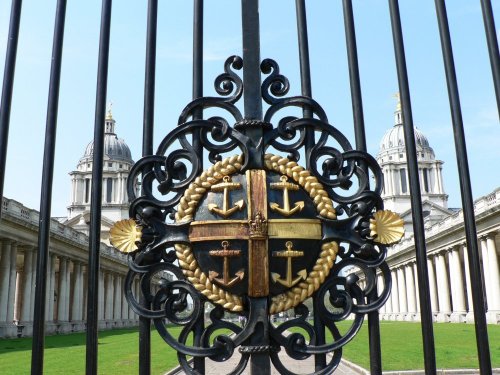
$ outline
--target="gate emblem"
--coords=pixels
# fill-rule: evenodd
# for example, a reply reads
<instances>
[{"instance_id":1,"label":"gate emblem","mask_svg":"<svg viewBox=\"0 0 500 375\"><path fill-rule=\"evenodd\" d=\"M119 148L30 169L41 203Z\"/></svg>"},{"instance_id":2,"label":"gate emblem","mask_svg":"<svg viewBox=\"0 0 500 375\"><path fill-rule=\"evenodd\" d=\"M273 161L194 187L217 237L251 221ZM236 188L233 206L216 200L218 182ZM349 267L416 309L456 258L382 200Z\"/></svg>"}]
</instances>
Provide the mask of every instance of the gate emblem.
<instances>
[{"instance_id":1,"label":"gate emblem","mask_svg":"<svg viewBox=\"0 0 500 375\"><path fill-rule=\"evenodd\" d=\"M176 223L190 222L189 235L190 245L177 244L175 248L179 264L188 280L207 298L231 311L243 311L243 296L271 298L270 314L274 314L296 306L314 293L325 279L334 263L338 248L336 241L321 244L322 234L321 223L318 215L331 219L336 217L332 202L317 179L295 162L278 156L265 155L265 169L241 172L242 156L235 156L222 160L204 172L189 186L180 202L176 216Z\"/></svg>"}]
</instances>

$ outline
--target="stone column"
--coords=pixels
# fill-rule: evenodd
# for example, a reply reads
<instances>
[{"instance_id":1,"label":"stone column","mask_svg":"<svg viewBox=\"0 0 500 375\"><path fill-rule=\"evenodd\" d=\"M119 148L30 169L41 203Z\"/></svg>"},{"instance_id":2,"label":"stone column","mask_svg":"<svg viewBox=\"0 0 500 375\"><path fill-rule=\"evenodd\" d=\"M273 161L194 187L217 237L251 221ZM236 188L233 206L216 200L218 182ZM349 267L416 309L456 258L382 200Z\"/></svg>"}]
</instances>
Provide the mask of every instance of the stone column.
<instances>
[{"instance_id":1,"label":"stone column","mask_svg":"<svg viewBox=\"0 0 500 375\"><path fill-rule=\"evenodd\" d=\"M34 246L33 250L32 267L32 281L31 286L30 307L30 321L34 321L34 314L35 296L36 280L37 266L38 248Z\"/></svg>"},{"instance_id":2,"label":"stone column","mask_svg":"<svg viewBox=\"0 0 500 375\"><path fill-rule=\"evenodd\" d=\"M66 269L67 269L65 282L66 280L66 285L65 306L65 321L69 321L71 304L71 299L70 301L71 293L71 269L70 271L71 262L69 258L66 258L66 265L67 263Z\"/></svg>"},{"instance_id":3,"label":"stone column","mask_svg":"<svg viewBox=\"0 0 500 375\"><path fill-rule=\"evenodd\" d=\"M104 303L105 293L105 283L103 271L99 271L98 294L98 319L99 321L103 321L105 316L105 307Z\"/></svg>"},{"instance_id":4,"label":"stone column","mask_svg":"<svg viewBox=\"0 0 500 375\"><path fill-rule=\"evenodd\" d=\"M129 320L134 320L135 318L135 314L130 305L127 303L129 311L128 314ZM131 286L131 290L134 296L136 296L134 288L135 282L135 280L133 280Z\"/></svg>"},{"instance_id":5,"label":"stone column","mask_svg":"<svg viewBox=\"0 0 500 375\"><path fill-rule=\"evenodd\" d=\"M383 279L381 275L378 275L377 278L377 295L379 296L382 294L384 285L383 283ZM386 306L384 303L379 310L379 315L382 314L384 314L386 310Z\"/></svg>"},{"instance_id":6,"label":"stone column","mask_svg":"<svg viewBox=\"0 0 500 375\"><path fill-rule=\"evenodd\" d=\"M49 259L47 263L47 271L46 286L45 307L45 320L46 322L50 321L49 316L50 292L49 294L50 286L50 282L52 270L50 250L49 251Z\"/></svg>"},{"instance_id":7,"label":"stone column","mask_svg":"<svg viewBox=\"0 0 500 375\"><path fill-rule=\"evenodd\" d=\"M56 263L56 257L54 254L50 254L50 269L51 271L49 275L49 284L47 296L48 306L47 321L49 322L53 322L54 320L54 295L55 285Z\"/></svg>"},{"instance_id":8,"label":"stone column","mask_svg":"<svg viewBox=\"0 0 500 375\"><path fill-rule=\"evenodd\" d=\"M88 283L88 279L87 266L84 264L82 264L82 285L81 283L82 291L82 320L86 320L87 316L86 312L87 310L88 296L88 289L87 287Z\"/></svg>"},{"instance_id":9,"label":"stone column","mask_svg":"<svg viewBox=\"0 0 500 375\"><path fill-rule=\"evenodd\" d=\"M22 269L17 269L16 272L16 286L15 297L14 306L15 304L14 313L14 321L18 324L21 318L22 296L22 287L23 283L22 278L23 278Z\"/></svg>"},{"instance_id":10,"label":"stone column","mask_svg":"<svg viewBox=\"0 0 500 375\"><path fill-rule=\"evenodd\" d=\"M489 233L486 238L488 250L488 259L489 273L491 285L491 298L488 305L488 320L490 323L497 324L500 320L500 280L499 267L498 254L495 241L495 233Z\"/></svg>"},{"instance_id":11,"label":"stone column","mask_svg":"<svg viewBox=\"0 0 500 375\"><path fill-rule=\"evenodd\" d=\"M16 265L17 255L17 244L12 242L11 247L10 261L9 278L9 293L7 311L7 319L8 323L13 323L14 318L15 302L16 285L17 273Z\"/></svg>"},{"instance_id":12,"label":"stone column","mask_svg":"<svg viewBox=\"0 0 500 375\"><path fill-rule=\"evenodd\" d=\"M391 293L392 297L392 308L394 320L397 320L397 315L399 314L400 310L399 306L400 306L399 300L398 285L397 271L398 270L395 269L391 270L392 278L392 289Z\"/></svg>"},{"instance_id":13,"label":"stone column","mask_svg":"<svg viewBox=\"0 0 500 375\"><path fill-rule=\"evenodd\" d=\"M58 321L61 322L67 321L67 316L66 316L68 300L67 294L68 294L67 276L68 274L68 262L67 258L59 257L60 264L59 273L59 282L58 305Z\"/></svg>"},{"instance_id":14,"label":"stone column","mask_svg":"<svg viewBox=\"0 0 500 375\"><path fill-rule=\"evenodd\" d=\"M7 240L3 240L1 244L2 246L2 251L0 263L0 324L7 322L8 299L9 293L10 270L11 256L11 241Z\"/></svg>"},{"instance_id":15,"label":"stone column","mask_svg":"<svg viewBox=\"0 0 500 375\"><path fill-rule=\"evenodd\" d=\"M404 320L408 312L407 297L405 289L406 284L405 279L405 277L403 267L405 266L400 266L397 271L398 283L398 287L399 303L400 307L399 309L401 313L401 320Z\"/></svg>"},{"instance_id":16,"label":"stone column","mask_svg":"<svg viewBox=\"0 0 500 375\"><path fill-rule=\"evenodd\" d=\"M413 271L415 286L416 309L416 312L419 313L420 313L419 285L418 276L417 265L415 261L413 264ZM420 316L417 313L416 320L420 320Z\"/></svg>"},{"instance_id":17,"label":"stone column","mask_svg":"<svg viewBox=\"0 0 500 375\"><path fill-rule=\"evenodd\" d=\"M450 300L450 291L448 279L448 271L446 265L445 254L441 253L436 256L436 269L437 285L439 285L438 294L439 307L439 311L437 319L441 322L448 322L451 311Z\"/></svg>"},{"instance_id":18,"label":"stone column","mask_svg":"<svg viewBox=\"0 0 500 375\"><path fill-rule=\"evenodd\" d=\"M428 271L429 285L430 290L431 308L433 313L437 313L439 310L437 291L436 280L433 259L436 257L430 256L427 260Z\"/></svg>"},{"instance_id":19,"label":"stone column","mask_svg":"<svg viewBox=\"0 0 500 375\"><path fill-rule=\"evenodd\" d=\"M491 284L489 272L488 257L488 251L486 237L480 238L480 242L482 261L483 279L485 291L485 296L487 303L488 309L489 311L489 304L492 299L491 290Z\"/></svg>"},{"instance_id":20,"label":"stone column","mask_svg":"<svg viewBox=\"0 0 500 375\"><path fill-rule=\"evenodd\" d=\"M389 297L386 302L385 309L385 319L389 320L390 318L389 314L390 315L393 311L392 302L392 296L390 293Z\"/></svg>"},{"instance_id":21,"label":"stone column","mask_svg":"<svg viewBox=\"0 0 500 375\"><path fill-rule=\"evenodd\" d=\"M464 279L461 264L460 256L460 252L458 247L454 247L449 254L450 274L454 276L450 278L451 284L453 308L453 312L451 316L451 322L464 322L466 318L465 300L464 285Z\"/></svg>"},{"instance_id":22,"label":"stone column","mask_svg":"<svg viewBox=\"0 0 500 375\"><path fill-rule=\"evenodd\" d=\"M464 263L464 269L466 289L467 299L467 311L466 319L467 323L474 323L474 313L472 297L471 280L469 266L468 254L468 250L466 244L462 244L463 257Z\"/></svg>"},{"instance_id":23,"label":"stone column","mask_svg":"<svg viewBox=\"0 0 500 375\"><path fill-rule=\"evenodd\" d=\"M82 306L81 295L81 262L74 262L73 280L72 307L72 313L71 320L74 322L81 321L81 310Z\"/></svg>"},{"instance_id":24,"label":"stone column","mask_svg":"<svg viewBox=\"0 0 500 375\"><path fill-rule=\"evenodd\" d=\"M121 278L120 275L116 274L114 278L114 286L113 284L114 292L114 296L113 303L114 307L113 314L113 318L115 321L115 325L119 325L118 323L121 319L121 305L122 307L121 298L121 294L122 292L120 287L121 281L120 283Z\"/></svg>"},{"instance_id":25,"label":"stone column","mask_svg":"<svg viewBox=\"0 0 500 375\"><path fill-rule=\"evenodd\" d=\"M129 309L127 300L125 294L123 286L121 287L122 301L122 310L121 315L122 313L122 319L124 323L124 325L127 325L128 327L129 313ZM123 281L122 285L124 282L124 276L122 276Z\"/></svg>"},{"instance_id":26,"label":"stone column","mask_svg":"<svg viewBox=\"0 0 500 375\"><path fill-rule=\"evenodd\" d=\"M406 288L407 295L408 313L409 311L408 317L410 321L414 320L416 313L416 306L415 285L415 281L413 273L413 264L409 264L405 266L405 270Z\"/></svg>"},{"instance_id":27,"label":"stone column","mask_svg":"<svg viewBox=\"0 0 500 375\"><path fill-rule=\"evenodd\" d=\"M21 316L21 321L24 323L30 321L30 307L32 284L34 281L32 272L33 256L33 249L28 247L24 249L23 277L23 298Z\"/></svg>"},{"instance_id":28,"label":"stone column","mask_svg":"<svg viewBox=\"0 0 500 375\"><path fill-rule=\"evenodd\" d=\"M113 274L107 272L106 277L107 280L106 285L106 295L105 299L106 305L105 319L108 320L112 320L113 318L113 313L114 291L114 278Z\"/></svg>"}]
</instances>

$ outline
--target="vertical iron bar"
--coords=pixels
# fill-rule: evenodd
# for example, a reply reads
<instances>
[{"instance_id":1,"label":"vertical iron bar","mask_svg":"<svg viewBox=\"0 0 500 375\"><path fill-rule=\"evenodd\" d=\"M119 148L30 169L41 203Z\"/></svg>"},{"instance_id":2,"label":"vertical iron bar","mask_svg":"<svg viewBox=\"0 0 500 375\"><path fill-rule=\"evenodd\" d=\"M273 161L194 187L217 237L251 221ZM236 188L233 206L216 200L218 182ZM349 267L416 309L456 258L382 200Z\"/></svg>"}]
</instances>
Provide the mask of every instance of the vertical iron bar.
<instances>
[{"instance_id":1,"label":"vertical iron bar","mask_svg":"<svg viewBox=\"0 0 500 375\"><path fill-rule=\"evenodd\" d=\"M241 0L243 47L243 73L244 95L244 117L248 120L262 120L262 106L261 83L260 60L260 37L259 14L259 0ZM267 298L256 298L250 297L252 300L251 305L259 306L259 314L261 314L260 323L255 325L255 330L248 342L249 345L256 346L269 346L269 328L268 307ZM266 374L270 374L271 370L269 353L255 353L251 355L250 364L250 374L255 375ZM256 144L263 134L263 128L252 127L244 130L248 137Z\"/></svg>"},{"instance_id":2,"label":"vertical iron bar","mask_svg":"<svg viewBox=\"0 0 500 375\"><path fill-rule=\"evenodd\" d=\"M319 299L318 294L313 294L313 306L314 328L316 339L315 345L323 345L326 343L325 328L325 324L322 322L321 315L317 307L321 306L322 301L317 299ZM314 359L315 367L315 371L320 371L324 369L327 365L326 358L326 354L315 354Z\"/></svg>"},{"instance_id":3,"label":"vertical iron bar","mask_svg":"<svg viewBox=\"0 0 500 375\"><path fill-rule=\"evenodd\" d=\"M148 4L147 27L146 45L145 78L144 110L143 117L143 139L142 152L143 156L154 154L153 147L154 113L155 84L156 62L157 25L158 0L149 0Z\"/></svg>"},{"instance_id":4,"label":"vertical iron bar","mask_svg":"<svg viewBox=\"0 0 500 375\"><path fill-rule=\"evenodd\" d=\"M487 41L494 84L496 96L497 104L497 109L500 117L500 59L499 50L496 31L493 13L491 4L491 0L481 0L482 11L486 36Z\"/></svg>"},{"instance_id":5,"label":"vertical iron bar","mask_svg":"<svg viewBox=\"0 0 500 375\"><path fill-rule=\"evenodd\" d=\"M203 0L194 0L193 27L193 82L192 95L193 99L199 98L203 96L203 26L203 6L204 4ZM202 114L198 110L194 116L198 119L202 119Z\"/></svg>"},{"instance_id":6,"label":"vertical iron bar","mask_svg":"<svg viewBox=\"0 0 500 375\"><path fill-rule=\"evenodd\" d=\"M312 90L310 68L309 51L306 8L304 0L296 0L297 38L298 36L299 55L301 82L301 95L308 97L312 97ZM314 318L314 327L316 335L316 345L325 345L325 327L321 320L318 309L314 308L313 314ZM310 129L306 129L305 150L307 156L314 145L314 131ZM314 358L315 366L315 370L319 371L325 368L327 364L325 354L315 354ZM312 118L313 114L310 108L303 108L303 118ZM310 169L310 160L306 156L306 168ZM317 306L316 302L313 306ZM317 298L315 295L313 298Z\"/></svg>"},{"instance_id":7,"label":"vertical iron bar","mask_svg":"<svg viewBox=\"0 0 500 375\"><path fill-rule=\"evenodd\" d=\"M146 48L145 75L144 100L143 129L143 139L142 156L153 155L154 113L156 57L157 27L158 0L148 0L148 6L147 25ZM139 375L149 375L151 371L151 319L140 316L139 319ZM143 295L141 290L139 298L140 303L145 309L150 309L150 303Z\"/></svg>"},{"instance_id":8,"label":"vertical iron bar","mask_svg":"<svg viewBox=\"0 0 500 375\"><path fill-rule=\"evenodd\" d=\"M347 52L348 60L350 84L356 145L357 150L367 151L363 109L358 62L357 47L354 20L353 9L351 0L343 0L343 10ZM373 375L382 373L380 330L379 315L378 310L368 314L369 349L370 351L370 370ZM370 302L377 298L377 292L375 288L368 297ZM368 174L368 169L362 165L363 170Z\"/></svg>"},{"instance_id":9,"label":"vertical iron bar","mask_svg":"<svg viewBox=\"0 0 500 375\"><path fill-rule=\"evenodd\" d=\"M53 46L47 110L42 177L39 224L37 266L35 286L33 331L31 371L33 375L43 373L44 353L45 319L46 286L47 278L47 261L49 253L49 243L53 177L56 139L61 67L66 7L66 0L58 0L56 8L53 42Z\"/></svg>"},{"instance_id":10,"label":"vertical iron bar","mask_svg":"<svg viewBox=\"0 0 500 375\"><path fill-rule=\"evenodd\" d=\"M348 62L351 94L353 114L356 146L357 149L366 152L367 149L366 140L363 107L360 83L356 38L353 11L352 0L343 0L343 9L347 51Z\"/></svg>"},{"instance_id":11,"label":"vertical iron bar","mask_svg":"<svg viewBox=\"0 0 500 375\"><path fill-rule=\"evenodd\" d=\"M193 100L203 96L203 7L204 3L203 0L194 0L193 15L193 69L192 96ZM204 330L204 314L202 314L202 319L195 324L193 332L194 345L202 347L202 337ZM200 173L203 169L203 149L200 142L200 131L195 131L193 135L193 146L197 153L200 161ZM201 374L205 374L205 358L201 357L195 357L193 361L194 369ZM193 120L202 119L204 110L200 109L193 114Z\"/></svg>"},{"instance_id":12,"label":"vertical iron bar","mask_svg":"<svg viewBox=\"0 0 500 375\"><path fill-rule=\"evenodd\" d=\"M0 104L0 202L3 202L3 193L7 152L9 128L12 97L15 69L19 31L22 4L22 0L13 0L12 2L8 38L6 53L6 58L1 99ZM0 208L0 219L2 210Z\"/></svg>"},{"instance_id":13,"label":"vertical iron bar","mask_svg":"<svg viewBox=\"0 0 500 375\"><path fill-rule=\"evenodd\" d=\"M245 119L252 120L262 120L262 115L261 77L260 66L260 41L259 18L259 0L242 0L242 17L243 39L243 71L244 93L244 107Z\"/></svg>"},{"instance_id":14,"label":"vertical iron bar","mask_svg":"<svg viewBox=\"0 0 500 375\"><path fill-rule=\"evenodd\" d=\"M89 244L88 290L87 316L86 355L86 375L97 375L98 335L98 304L100 249L100 232L101 218L102 184L104 146L104 129L109 55L111 12L112 0L102 0L98 65L96 95L96 105L94 127L94 132L91 199Z\"/></svg>"},{"instance_id":15,"label":"vertical iron bar","mask_svg":"<svg viewBox=\"0 0 500 375\"><path fill-rule=\"evenodd\" d=\"M425 368L426 374L436 374L436 364L433 325L433 318L431 309L429 281L428 276L422 207L419 181L415 139L408 79L401 23L398 0L389 0L390 13L394 47L400 93L401 97L405 144L408 161L409 183L410 187L413 225L419 288L419 294L421 309L421 322Z\"/></svg>"},{"instance_id":16,"label":"vertical iron bar","mask_svg":"<svg viewBox=\"0 0 500 375\"><path fill-rule=\"evenodd\" d=\"M480 370L481 374L491 374L492 370L486 320L485 302L482 291L481 276L474 211L474 207L472 193L462 115L452 48L449 28L446 7L444 0L435 0L436 10L441 41L441 45L446 74L447 84L454 135L460 183L465 230L472 287L471 286L473 304L477 347Z\"/></svg>"},{"instance_id":17,"label":"vertical iron bar","mask_svg":"<svg viewBox=\"0 0 500 375\"><path fill-rule=\"evenodd\" d=\"M312 97L311 77L310 68L309 50L308 37L307 20L305 0L296 0L296 7L297 29L299 49L300 72L301 78L301 92L303 96ZM314 137L314 130L308 128L306 131L305 148L306 155L308 155L313 147L315 142ZM303 118L312 118L313 114L310 108L303 108ZM310 161L308 157L306 159L306 168L310 169Z\"/></svg>"}]
</instances>

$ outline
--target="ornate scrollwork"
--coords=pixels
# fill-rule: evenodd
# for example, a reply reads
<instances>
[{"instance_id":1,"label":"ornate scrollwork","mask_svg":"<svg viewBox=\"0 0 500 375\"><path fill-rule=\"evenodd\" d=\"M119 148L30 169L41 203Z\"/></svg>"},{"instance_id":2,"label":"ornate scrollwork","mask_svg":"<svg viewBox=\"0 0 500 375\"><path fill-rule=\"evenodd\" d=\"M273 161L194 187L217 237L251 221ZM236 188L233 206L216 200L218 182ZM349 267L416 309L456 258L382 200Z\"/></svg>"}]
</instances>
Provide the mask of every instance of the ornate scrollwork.
<instances>
[{"instance_id":1,"label":"ornate scrollwork","mask_svg":"<svg viewBox=\"0 0 500 375\"><path fill-rule=\"evenodd\" d=\"M216 361L224 361L231 357L237 348L242 358L230 374L241 374L252 354L267 352L279 373L295 375L281 363L278 353L283 347L289 357L296 359L333 353L322 370L315 371L313 375L330 374L340 362L343 346L353 338L360 328L366 313L378 310L389 297L391 286L390 271L385 261L387 254L386 244L396 242L394 235L401 232L397 218L382 213L382 173L374 158L367 153L355 150L339 129L329 124L326 114L319 104L310 98L302 96L286 97L289 90L289 80L280 73L278 64L268 58L261 63L261 71L267 75L261 87L263 100L269 105L263 120L244 119L236 105L244 90L242 79L235 73L242 68L242 58L232 55L224 64L224 73L215 79L215 90L220 97L207 97L195 99L185 107L179 118L179 125L162 140L155 154L141 159L132 168L128 184L128 193L131 200L130 215L143 232L139 241L129 239L129 271L125 284L126 297L135 313L154 320L155 327L165 342L178 351L179 362L187 374L199 374L188 362L187 356L208 357ZM241 174L256 166L264 170L271 171L300 186L314 203L321 233L318 239L318 257L304 280L293 282L289 289L269 297L269 306L258 298L236 295L215 284L199 267L190 242L190 226L198 206L211 186L232 175ZM268 321L269 315L261 313L264 307L275 320L278 313L294 308L295 317L281 324L270 324L270 342L265 345L254 345L250 339L256 327ZM266 241L270 223L258 210L240 222L249 227L249 241ZM231 120L222 117L200 118L201 110L211 107L225 110ZM313 118L290 117L287 112L280 118L281 110L290 107L307 109ZM336 324L351 315L355 316L348 330L341 333ZM247 129L262 128L260 139L249 139ZM190 335L201 330L199 346L188 344ZM171 325L182 326L181 334L177 337L169 331ZM136 282L148 304L141 304L135 286ZM136 197L136 180L141 180L142 194ZM202 173L206 158L213 165ZM302 157L308 169L301 168L297 162ZM311 296L314 303L308 308L304 303ZM240 318L240 325L226 318ZM383 282L377 289L377 279ZM309 319L312 311L314 323ZM229 152L235 155L224 158Z\"/></svg>"}]
</instances>

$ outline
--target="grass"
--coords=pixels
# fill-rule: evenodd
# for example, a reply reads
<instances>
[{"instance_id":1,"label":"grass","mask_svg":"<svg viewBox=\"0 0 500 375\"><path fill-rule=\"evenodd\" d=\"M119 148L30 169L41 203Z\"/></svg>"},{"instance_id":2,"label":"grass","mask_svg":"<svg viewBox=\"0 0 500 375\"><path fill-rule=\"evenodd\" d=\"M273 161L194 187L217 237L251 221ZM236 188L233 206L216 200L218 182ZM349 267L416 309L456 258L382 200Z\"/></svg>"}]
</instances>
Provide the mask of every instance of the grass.
<instances>
[{"instance_id":1,"label":"grass","mask_svg":"<svg viewBox=\"0 0 500 375\"><path fill-rule=\"evenodd\" d=\"M419 324L403 322L385 322L381 324L382 358L384 370L400 370L423 369L423 359L421 339L421 328ZM437 368L478 368L474 329L474 325L438 323L434 325L437 364ZM99 332L99 345L98 370L99 374L116 374L125 375L138 373L138 334L136 329L122 329ZM46 345L44 367L44 374L85 374L85 334L77 333L68 335L48 336L45 341ZM31 338L0 340L0 374L29 374L31 358ZM153 331L151 335L152 345L152 374L162 374L177 365L176 352L171 348ZM343 357L364 367L369 369L369 354L367 324L365 323L356 337L344 347ZM500 367L500 325L489 325L488 329L493 367ZM352 322L348 321L339 323L340 332L345 332ZM171 328L170 332L175 336L180 332L180 328Z\"/></svg>"},{"instance_id":2,"label":"grass","mask_svg":"<svg viewBox=\"0 0 500 375\"><path fill-rule=\"evenodd\" d=\"M408 370L424 368L421 328L420 324L404 322L389 322L380 322L383 370ZM437 368L478 368L477 352L474 329L474 325L441 323L434 323L434 330ZM365 322L357 336L343 348L343 357L365 368L369 369L369 352L367 323ZM493 367L500 368L500 325L488 325L489 340ZM339 323L341 332L345 332L352 322L346 321Z\"/></svg>"},{"instance_id":3,"label":"grass","mask_svg":"<svg viewBox=\"0 0 500 375\"><path fill-rule=\"evenodd\" d=\"M137 329L119 329L121 330L103 331L99 333L98 348L98 373L111 375L118 374L122 375L138 373L138 334ZM67 335L47 336L45 342L44 374L85 374L85 333L76 333ZM22 338L20 339L8 339L0 340L0 374L6 375L11 374L29 374L31 359L31 338ZM152 374L163 374L178 364L176 352L165 343L156 332L152 331L151 337L152 343L151 361L152 365ZM180 332L180 328L173 328L169 331L175 336Z\"/></svg>"}]
</instances>

